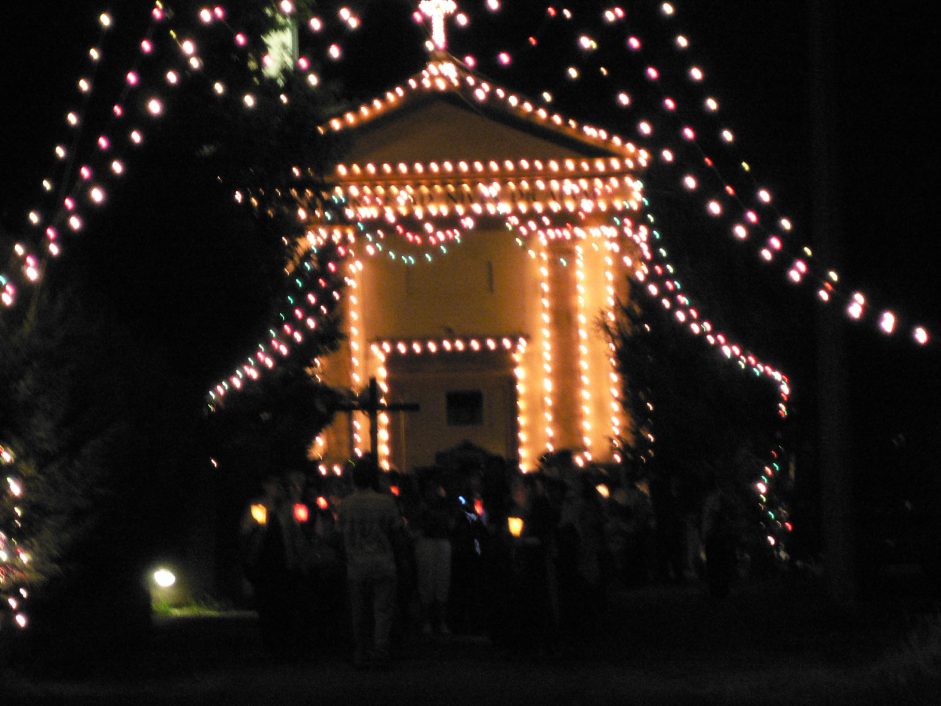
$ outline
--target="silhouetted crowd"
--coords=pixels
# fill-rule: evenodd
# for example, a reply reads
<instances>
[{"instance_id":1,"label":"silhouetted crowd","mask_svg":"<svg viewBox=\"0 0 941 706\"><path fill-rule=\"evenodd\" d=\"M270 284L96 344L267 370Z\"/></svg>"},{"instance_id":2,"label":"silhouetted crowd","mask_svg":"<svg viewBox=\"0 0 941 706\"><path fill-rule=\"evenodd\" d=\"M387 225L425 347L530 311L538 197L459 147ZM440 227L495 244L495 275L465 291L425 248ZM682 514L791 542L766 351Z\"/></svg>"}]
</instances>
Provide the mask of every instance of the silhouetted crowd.
<instances>
[{"instance_id":1,"label":"silhouetted crowd","mask_svg":"<svg viewBox=\"0 0 941 706\"><path fill-rule=\"evenodd\" d=\"M393 646L407 639L455 633L488 636L493 644L535 651L552 651L561 640L596 633L611 586L633 587L655 580L681 581L703 575L715 595L725 595L735 571L737 531L732 505L721 492L712 493L700 507L687 511L673 503L659 504L669 509L655 512L648 485L581 468L563 454L532 474L521 474L494 457L471 471L435 467L408 474L380 473L369 459L362 460L341 476L307 476L299 471L264 479L261 494L248 503L241 524L243 570L251 586L266 647L280 657L298 656L315 649L351 649L356 666L383 666L389 662Z\"/></svg>"}]
</instances>

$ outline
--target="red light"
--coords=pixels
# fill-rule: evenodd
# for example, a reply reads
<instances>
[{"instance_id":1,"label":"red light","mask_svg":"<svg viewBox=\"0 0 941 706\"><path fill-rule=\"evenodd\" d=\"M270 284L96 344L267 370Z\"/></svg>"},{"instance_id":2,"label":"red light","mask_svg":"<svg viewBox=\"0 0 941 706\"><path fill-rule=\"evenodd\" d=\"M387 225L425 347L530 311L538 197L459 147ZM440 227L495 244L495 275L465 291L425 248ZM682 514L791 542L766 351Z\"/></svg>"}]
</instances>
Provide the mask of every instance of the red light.
<instances>
[{"instance_id":1,"label":"red light","mask_svg":"<svg viewBox=\"0 0 941 706\"><path fill-rule=\"evenodd\" d=\"M793 527L792 523L789 522L785 522L784 525L789 532L793 531Z\"/></svg>"},{"instance_id":2,"label":"red light","mask_svg":"<svg viewBox=\"0 0 941 706\"><path fill-rule=\"evenodd\" d=\"M399 497L400 493L400 489L397 485L393 485L389 487L391 492L394 496Z\"/></svg>"},{"instance_id":3,"label":"red light","mask_svg":"<svg viewBox=\"0 0 941 706\"><path fill-rule=\"evenodd\" d=\"M483 516L484 512L484 505L482 499L476 498L474 501L474 507L475 513L479 516Z\"/></svg>"},{"instance_id":4,"label":"red light","mask_svg":"<svg viewBox=\"0 0 941 706\"><path fill-rule=\"evenodd\" d=\"M295 503L293 510L294 517L297 522L302 524L308 522L309 518L309 509L305 504L299 503Z\"/></svg>"}]
</instances>

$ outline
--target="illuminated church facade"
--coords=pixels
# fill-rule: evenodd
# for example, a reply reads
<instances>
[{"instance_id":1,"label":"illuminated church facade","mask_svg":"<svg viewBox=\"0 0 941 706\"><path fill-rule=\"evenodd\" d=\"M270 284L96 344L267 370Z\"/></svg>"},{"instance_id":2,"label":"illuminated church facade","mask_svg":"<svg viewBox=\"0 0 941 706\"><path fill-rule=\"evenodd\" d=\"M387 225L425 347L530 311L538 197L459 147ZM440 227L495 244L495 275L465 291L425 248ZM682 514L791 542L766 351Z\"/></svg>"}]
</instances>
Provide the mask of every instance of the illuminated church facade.
<instances>
[{"instance_id":1,"label":"illuminated church facade","mask_svg":"<svg viewBox=\"0 0 941 706\"><path fill-rule=\"evenodd\" d=\"M466 441L532 470L544 452L571 448L579 462L616 461L630 430L620 399L622 384L605 326L614 323L617 306L626 300L634 231L641 202L640 174L648 154L616 135L575 122L488 81L441 53L419 74L380 97L334 119L319 129L347 135L352 147L329 180L345 215L344 224L314 220L306 234L311 247L331 238L347 250L343 311L344 341L339 351L318 362L318 374L330 385L361 390L375 377L383 404L418 403L418 411L379 413L376 451L381 467L405 470L434 463L436 454ZM368 413L340 414L316 441L314 451L328 466L365 453L371 445Z\"/></svg>"}]
</instances>

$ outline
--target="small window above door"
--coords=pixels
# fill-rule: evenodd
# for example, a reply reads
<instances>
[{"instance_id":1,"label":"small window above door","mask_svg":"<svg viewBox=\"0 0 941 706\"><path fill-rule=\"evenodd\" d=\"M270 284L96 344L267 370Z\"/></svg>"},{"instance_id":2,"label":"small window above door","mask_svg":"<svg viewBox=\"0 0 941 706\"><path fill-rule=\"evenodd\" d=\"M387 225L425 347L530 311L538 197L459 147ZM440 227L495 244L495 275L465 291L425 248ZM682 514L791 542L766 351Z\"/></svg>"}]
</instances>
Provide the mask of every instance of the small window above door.
<instances>
[{"instance_id":1,"label":"small window above door","mask_svg":"<svg viewBox=\"0 0 941 706\"><path fill-rule=\"evenodd\" d=\"M460 390L446 392L447 426L481 426L483 422L483 393L479 390Z\"/></svg>"}]
</instances>

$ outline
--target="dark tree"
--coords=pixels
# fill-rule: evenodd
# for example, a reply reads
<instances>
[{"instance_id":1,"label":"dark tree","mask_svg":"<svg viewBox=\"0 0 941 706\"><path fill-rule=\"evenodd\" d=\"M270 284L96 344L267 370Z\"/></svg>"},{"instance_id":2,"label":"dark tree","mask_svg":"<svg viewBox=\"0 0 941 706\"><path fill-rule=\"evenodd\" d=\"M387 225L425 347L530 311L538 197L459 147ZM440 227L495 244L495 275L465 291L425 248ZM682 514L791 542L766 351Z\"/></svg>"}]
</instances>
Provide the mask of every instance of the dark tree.
<instances>
[{"instance_id":1,"label":"dark tree","mask_svg":"<svg viewBox=\"0 0 941 706\"><path fill-rule=\"evenodd\" d=\"M20 485L20 497L7 496L0 511L2 527L30 557L25 569L4 590L17 599L30 622L20 657L30 661L69 658L122 641L133 628L143 629L149 622L149 599L141 582L148 560L183 524L181 499L187 484L179 469L185 466L189 429L198 416L175 398L177 382L163 360L124 332L87 293L66 288L41 294L32 308L13 311L0 322L0 397L4 399L0 435L16 460L4 471ZM28 600L18 591L26 588Z\"/></svg>"},{"instance_id":2,"label":"dark tree","mask_svg":"<svg viewBox=\"0 0 941 706\"><path fill-rule=\"evenodd\" d=\"M88 217L83 239L70 241L62 259L47 265L45 282L0 319L0 443L16 457L4 470L25 493L0 493L0 529L29 557L28 569L3 561L1 592L29 588L29 644L15 651L25 659L90 657L105 646L120 647L134 627L147 627L150 605L142 580L154 556L189 549L191 528L216 512L204 414L208 391L253 356L258 341L281 339L292 343L289 355L274 355L277 373L260 364L260 382L247 384L245 401L229 397L230 452L285 463L296 460L266 455L272 448L298 450L329 419L332 394L304 372L314 357L330 350L337 342L336 304L341 283L336 250L331 244L307 254L295 248L308 214L329 207L323 178L334 150L316 130L333 101L328 90L313 90L290 72L271 78L260 72L261 36L277 22L269 2L235 2L229 9L233 23L248 28L253 41L240 53L222 33L206 39L201 70L189 70L178 48L163 34L166 53L179 58L180 86L165 98L165 119L148 130L148 139L129 164L127 182L113 187L107 207ZM89 108L90 123L110 110L108 78L97 85L105 109ZM165 85L161 67L141 67L141 85ZM134 98L125 105L129 114L144 111ZM248 111L242 97L251 91L257 101ZM72 193L81 200L88 185L78 182ZM208 75L227 86L218 96ZM296 342L291 326L306 333L302 343ZM175 29L187 32L181 13Z\"/></svg>"},{"instance_id":3,"label":"dark tree","mask_svg":"<svg viewBox=\"0 0 941 706\"><path fill-rule=\"evenodd\" d=\"M624 377L626 406L632 420L634 471L657 488L672 487L669 492L654 492L655 511L662 516L695 513L704 497L719 484L739 497L741 510L753 528L768 527L769 518L759 513L754 484L761 478L765 465L771 463L781 427L776 414L777 396L772 383L724 357L703 339L680 329L660 304L639 291L637 300L622 308L619 331L614 332L618 346L618 362Z\"/></svg>"}]
</instances>

